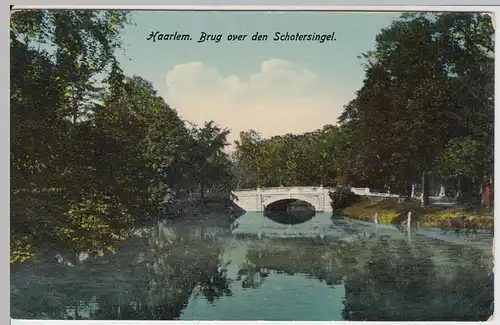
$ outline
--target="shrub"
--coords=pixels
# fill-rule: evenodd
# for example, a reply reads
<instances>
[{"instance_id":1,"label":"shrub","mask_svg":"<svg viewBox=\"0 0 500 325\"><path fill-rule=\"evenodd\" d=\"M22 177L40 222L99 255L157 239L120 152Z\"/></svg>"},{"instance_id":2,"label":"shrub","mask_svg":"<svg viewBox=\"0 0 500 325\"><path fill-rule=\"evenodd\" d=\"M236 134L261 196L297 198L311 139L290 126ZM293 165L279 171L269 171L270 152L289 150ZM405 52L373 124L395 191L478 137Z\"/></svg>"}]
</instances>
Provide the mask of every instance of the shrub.
<instances>
[{"instance_id":1,"label":"shrub","mask_svg":"<svg viewBox=\"0 0 500 325\"><path fill-rule=\"evenodd\" d=\"M124 205L119 201L117 197L111 197L95 194L91 194L72 204L69 210L65 215L64 223L55 227L55 231L63 242L64 246L77 253L101 254L103 248L108 247L108 250L113 250L110 246L118 240L124 240L129 233L133 226L133 219Z\"/></svg>"},{"instance_id":2,"label":"shrub","mask_svg":"<svg viewBox=\"0 0 500 325\"><path fill-rule=\"evenodd\" d=\"M361 200L361 196L358 195L351 191L349 187L338 186L334 191L328 192L331 200L331 204L333 211L337 211L341 209L345 208L358 202Z\"/></svg>"},{"instance_id":3,"label":"shrub","mask_svg":"<svg viewBox=\"0 0 500 325\"><path fill-rule=\"evenodd\" d=\"M19 238L13 239L11 241L11 250L10 259L11 263L23 262L35 256L35 252L33 248L29 243L27 236Z\"/></svg>"},{"instance_id":4,"label":"shrub","mask_svg":"<svg viewBox=\"0 0 500 325\"><path fill-rule=\"evenodd\" d=\"M399 212L395 211L385 211L387 212L382 212L378 214L378 222L381 224L392 224L400 222L401 216L401 215Z\"/></svg>"}]
</instances>

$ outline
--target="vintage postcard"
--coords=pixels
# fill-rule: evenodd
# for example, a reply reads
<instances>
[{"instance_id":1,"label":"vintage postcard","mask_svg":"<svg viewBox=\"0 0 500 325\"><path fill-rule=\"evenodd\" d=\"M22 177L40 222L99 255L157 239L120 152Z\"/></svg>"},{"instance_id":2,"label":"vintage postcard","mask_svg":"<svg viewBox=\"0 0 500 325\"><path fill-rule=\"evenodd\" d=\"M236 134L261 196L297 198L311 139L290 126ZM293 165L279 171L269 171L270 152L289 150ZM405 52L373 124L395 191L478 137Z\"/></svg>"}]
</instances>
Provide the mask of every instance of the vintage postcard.
<instances>
[{"instance_id":1,"label":"vintage postcard","mask_svg":"<svg viewBox=\"0 0 500 325\"><path fill-rule=\"evenodd\" d=\"M484 12L339 12L194 11L46 10L13 10L10 23L11 97L11 317L15 319L96 320L438 321L486 321L493 315L494 43L494 16Z\"/></svg>"}]
</instances>

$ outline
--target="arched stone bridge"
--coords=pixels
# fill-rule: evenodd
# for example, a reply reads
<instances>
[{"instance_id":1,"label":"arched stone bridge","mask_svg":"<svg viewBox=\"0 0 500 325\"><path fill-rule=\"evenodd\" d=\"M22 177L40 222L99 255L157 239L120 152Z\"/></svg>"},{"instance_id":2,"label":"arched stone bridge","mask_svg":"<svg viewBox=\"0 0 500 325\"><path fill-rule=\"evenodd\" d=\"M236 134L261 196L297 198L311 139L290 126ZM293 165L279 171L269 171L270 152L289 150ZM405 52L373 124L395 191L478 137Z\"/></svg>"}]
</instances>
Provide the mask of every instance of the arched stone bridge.
<instances>
[{"instance_id":1,"label":"arched stone bridge","mask_svg":"<svg viewBox=\"0 0 500 325\"><path fill-rule=\"evenodd\" d=\"M316 187L281 187L267 188L245 189L236 190L232 193L238 198L234 200L235 204L246 211L264 211L266 206L270 204L281 200L294 199L306 202L312 205L317 212L332 212L330 195L329 192L333 189L320 186ZM362 195L367 195L371 191L367 188L350 188L356 193Z\"/></svg>"},{"instance_id":2,"label":"arched stone bridge","mask_svg":"<svg viewBox=\"0 0 500 325\"><path fill-rule=\"evenodd\" d=\"M282 200L292 199L304 201L312 205L317 212L332 212L331 200L328 193L334 189L320 186L319 186L317 187L277 187L267 188L245 189L239 189L232 192L236 197L234 203L246 211L251 211L260 212L264 211L266 206L274 202ZM351 187L351 191L359 195L387 197L398 197L398 194L392 194L372 192L369 188L359 188Z\"/></svg>"},{"instance_id":3,"label":"arched stone bridge","mask_svg":"<svg viewBox=\"0 0 500 325\"><path fill-rule=\"evenodd\" d=\"M234 191L233 193L237 198L233 202L246 211L264 211L266 206L270 204L281 200L294 199L306 202L312 205L317 212L332 211L331 206L331 201L328 193L330 189L322 187L277 187L273 188L242 189Z\"/></svg>"}]
</instances>

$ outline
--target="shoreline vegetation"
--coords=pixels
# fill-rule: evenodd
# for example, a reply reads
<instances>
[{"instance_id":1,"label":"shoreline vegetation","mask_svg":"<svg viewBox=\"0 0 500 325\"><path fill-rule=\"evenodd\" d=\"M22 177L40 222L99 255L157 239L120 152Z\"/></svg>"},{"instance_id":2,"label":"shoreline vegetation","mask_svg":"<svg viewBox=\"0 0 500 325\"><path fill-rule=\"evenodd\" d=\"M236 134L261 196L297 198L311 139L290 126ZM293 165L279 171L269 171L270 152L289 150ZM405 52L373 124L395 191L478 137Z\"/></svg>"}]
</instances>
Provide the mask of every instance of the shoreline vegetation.
<instances>
[{"instance_id":1,"label":"shoreline vegetation","mask_svg":"<svg viewBox=\"0 0 500 325\"><path fill-rule=\"evenodd\" d=\"M489 197L481 203L493 209L494 61L494 31L489 14L473 13L404 13L376 36L374 49L361 54L365 77L360 87L337 120L315 131L299 134L286 134L265 139L255 130L242 131L232 154L227 152L229 131L210 120L199 126L184 120L159 94L151 82L139 76L127 76L114 53L123 49L121 30L132 23L130 11L33 10L14 12L10 24L11 209L10 236L11 264L20 263L37 257L38 252L50 246L72 257L83 252L91 255L113 250L137 227L165 218L217 223L210 215L228 215L217 222L227 223L239 213L231 202L233 189L264 187L352 184L382 191L388 190L410 197L416 184L421 184L422 206L427 207L431 190L440 186L463 203L474 201L480 191ZM358 218L372 218L375 212L388 222L401 219L407 209L383 200L341 207L346 214L358 214ZM442 226L456 211L414 207L421 223ZM476 215L463 212L470 220L466 222L473 227L489 226L479 209ZM458 218L452 218L451 224L460 222Z\"/></svg>"},{"instance_id":2,"label":"shoreline vegetation","mask_svg":"<svg viewBox=\"0 0 500 325\"><path fill-rule=\"evenodd\" d=\"M112 254L128 245L128 241L138 231L143 232L145 229L147 233L157 226L159 222L163 222L167 224L174 225L178 224L184 227L196 226L213 227L217 227L230 229L232 222L242 214L243 210L236 206L232 202L228 204L226 201L209 201L202 205L193 206L192 202L187 201L177 205L181 212L179 213L166 213L156 218L152 218L138 222L136 225L130 227L127 232L123 234L121 238L117 238L108 249L101 249L94 252L85 251L75 252L50 243L38 246L32 257L10 264L14 269L25 263L43 264L48 261L57 261L58 264L65 264L78 265L86 259L81 260L80 258L85 255L89 257L101 257L107 254Z\"/></svg>"},{"instance_id":3,"label":"shoreline vegetation","mask_svg":"<svg viewBox=\"0 0 500 325\"><path fill-rule=\"evenodd\" d=\"M180 213L179 214L171 213L158 220L164 220L170 223L175 223L180 221L186 224L213 226L227 227L229 228L233 221L246 212L232 202L225 200L221 201L217 200L215 201L209 201L202 205L185 204Z\"/></svg>"},{"instance_id":4,"label":"shoreline vegetation","mask_svg":"<svg viewBox=\"0 0 500 325\"><path fill-rule=\"evenodd\" d=\"M493 209L489 208L467 208L456 205L450 206L436 205L422 208L420 200L414 199L400 203L397 198L361 196L359 200L351 205L340 209L334 213L333 218L339 217L339 216L362 221L374 222L376 214L378 223L385 224L400 224L407 220L408 212L412 211L412 224L415 222L419 227L448 229L452 230L459 229L475 229L488 230L492 229L494 220Z\"/></svg>"}]
</instances>

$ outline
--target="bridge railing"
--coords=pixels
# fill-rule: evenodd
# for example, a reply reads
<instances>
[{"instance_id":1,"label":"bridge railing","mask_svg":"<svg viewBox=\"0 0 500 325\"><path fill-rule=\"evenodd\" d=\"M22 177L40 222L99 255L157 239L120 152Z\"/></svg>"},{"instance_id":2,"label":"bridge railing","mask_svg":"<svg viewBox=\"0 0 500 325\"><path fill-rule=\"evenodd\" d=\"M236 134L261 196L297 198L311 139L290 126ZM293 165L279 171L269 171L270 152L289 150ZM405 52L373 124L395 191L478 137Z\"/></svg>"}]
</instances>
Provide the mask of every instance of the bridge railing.
<instances>
[{"instance_id":1,"label":"bridge railing","mask_svg":"<svg viewBox=\"0 0 500 325\"><path fill-rule=\"evenodd\" d=\"M275 194L284 193L307 193L324 191L326 192L334 190L334 188L330 188L317 186L315 187L298 186L296 187L264 187L260 188L261 193ZM351 191L359 195L373 196L382 197L398 197L398 194L376 192L372 192L369 188L361 188L351 187ZM232 193L238 193L244 195L246 194L251 195L255 195L259 189L247 189L237 189Z\"/></svg>"},{"instance_id":2,"label":"bridge railing","mask_svg":"<svg viewBox=\"0 0 500 325\"><path fill-rule=\"evenodd\" d=\"M278 193L285 192L303 192L320 191L322 187L316 186L318 187L310 187L302 186L300 187L261 187L260 190L262 192L280 192ZM247 188L245 189L237 189L233 191L236 192L240 192L255 191L259 189L255 188L249 189Z\"/></svg>"},{"instance_id":3,"label":"bridge railing","mask_svg":"<svg viewBox=\"0 0 500 325\"><path fill-rule=\"evenodd\" d=\"M279 187L265 188L261 188L261 191L264 192L283 193L290 192L303 192L320 191L321 187L307 187L303 186L305 187Z\"/></svg>"}]
</instances>

